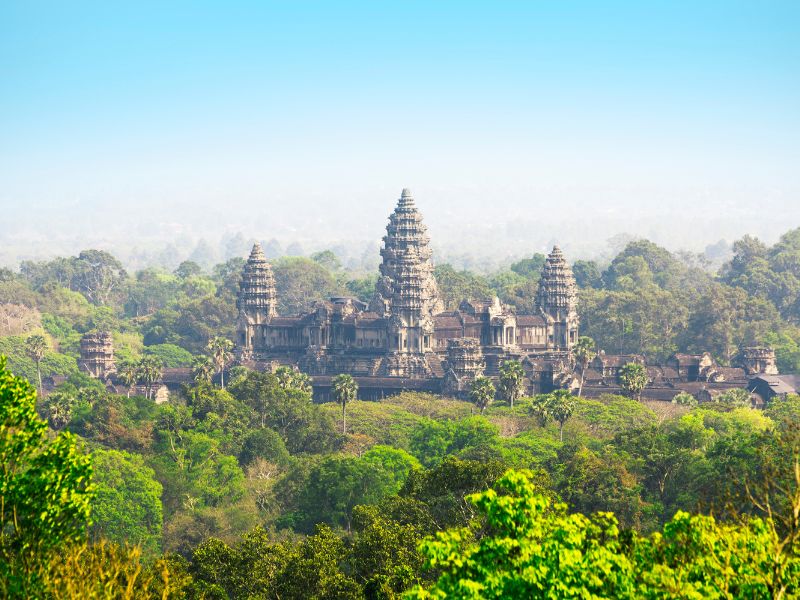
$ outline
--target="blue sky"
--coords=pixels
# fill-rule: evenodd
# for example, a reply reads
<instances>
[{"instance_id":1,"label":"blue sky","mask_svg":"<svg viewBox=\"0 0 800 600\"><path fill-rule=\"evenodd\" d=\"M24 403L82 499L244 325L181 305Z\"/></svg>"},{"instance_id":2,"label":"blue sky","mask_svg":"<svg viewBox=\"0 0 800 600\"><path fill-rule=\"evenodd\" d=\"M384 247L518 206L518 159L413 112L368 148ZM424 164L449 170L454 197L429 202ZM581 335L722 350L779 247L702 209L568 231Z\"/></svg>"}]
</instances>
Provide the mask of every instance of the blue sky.
<instances>
[{"instance_id":1,"label":"blue sky","mask_svg":"<svg viewBox=\"0 0 800 600\"><path fill-rule=\"evenodd\" d=\"M29 218L37 212L48 236L68 238L77 227L83 239L120 223L140 225L141 230L204 236L233 227L257 237L340 239L377 237L402 186L413 187L433 231L452 244L469 228L495 226L502 236L509 222L530 220L532 229L553 206L564 212L536 240L556 238L580 247L589 233L599 241L627 227L633 232L688 246L681 220L699 206L708 208L707 220L727 209L719 229L699 227L694 237L729 236L752 229L769 236L768 211L788 227L800 225L800 2L415 2L399 3L185 2L77 3L4 1L0 6L0 204L0 239L34 238L42 231ZM588 227L574 232L575 215L584 215ZM77 212L89 215L80 227L69 217Z\"/></svg>"}]
</instances>

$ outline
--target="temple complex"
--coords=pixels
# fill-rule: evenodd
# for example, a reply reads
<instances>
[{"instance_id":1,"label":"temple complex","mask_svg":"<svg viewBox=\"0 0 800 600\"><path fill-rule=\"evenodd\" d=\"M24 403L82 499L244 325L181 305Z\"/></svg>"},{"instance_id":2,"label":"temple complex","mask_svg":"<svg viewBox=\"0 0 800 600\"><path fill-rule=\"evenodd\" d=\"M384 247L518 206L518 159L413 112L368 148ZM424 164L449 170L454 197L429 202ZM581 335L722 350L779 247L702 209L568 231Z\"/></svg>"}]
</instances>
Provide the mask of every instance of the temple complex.
<instances>
[{"instance_id":1,"label":"temple complex","mask_svg":"<svg viewBox=\"0 0 800 600\"><path fill-rule=\"evenodd\" d=\"M292 316L277 315L277 295L271 268L256 243L243 270L238 301L237 355L241 364L264 368L290 364L312 376L318 389L332 376L345 372L356 377L364 394L378 397L404 389L446 390L457 395L465 393L470 382L480 374L496 376L502 361L513 358L523 362L532 392L551 388L570 369L571 349L578 337L577 295L573 274L559 247L554 247L543 268L535 314L521 315L495 298L464 300L455 311L444 312L434 275L427 231L410 190L404 189L389 220L380 253L382 261L374 295L369 304L348 296L316 301L309 312Z\"/></svg>"},{"instance_id":2,"label":"temple complex","mask_svg":"<svg viewBox=\"0 0 800 600\"><path fill-rule=\"evenodd\" d=\"M533 311L523 315L497 298L463 299L456 310L444 311L435 278L427 231L410 190L404 189L389 219L381 250L380 276L370 303L349 296L316 300L307 312L294 315L279 315L275 277L260 245L255 243L243 269L237 300L238 315L235 348L238 364L261 370L274 370L283 364L310 374L316 401L329 400L331 380L340 373L350 373L358 382L360 399L377 399L406 390L427 391L466 399L476 377L497 378L503 361L514 359L523 365L525 394L531 395L559 388L576 390L581 383L584 397L622 393L619 372L628 363L639 363L646 367L649 381L643 396L668 402L681 392L691 393L702 403L730 389L748 389L756 406L800 389L800 376L778 375L774 350L761 346L742 348L739 366L720 366L709 353L674 355L662 363L651 364L641 355L608 355L601 350L585 368L576 364L572 349L580 337L576 281L561 248L554 245L543 266ZM81 339L79 367L84 372L113 386L115 367L113 343L110 333L88 333ZM156 389L177 391L193 380L190 368L165 369Z\"/></svg>"}]
</instances>

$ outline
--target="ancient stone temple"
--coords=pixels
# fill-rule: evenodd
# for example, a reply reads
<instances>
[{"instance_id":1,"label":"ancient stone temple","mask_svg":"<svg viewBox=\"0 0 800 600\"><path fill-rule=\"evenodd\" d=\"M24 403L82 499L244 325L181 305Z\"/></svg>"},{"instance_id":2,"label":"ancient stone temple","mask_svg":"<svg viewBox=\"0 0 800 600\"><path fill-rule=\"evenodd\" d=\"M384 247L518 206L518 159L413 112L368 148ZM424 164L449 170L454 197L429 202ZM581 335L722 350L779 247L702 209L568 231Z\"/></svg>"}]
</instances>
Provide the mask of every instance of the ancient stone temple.
<instances>
[{"instance_id":1,"label":"ancient stone temple","mask_svg":"<svg viewBox=\"0 0 800 600\"><path fill-rule=\"evenodd\" d=\"M377 397L404 389L441 390L446 379L462 391L481 373L495 377L503 360L522 360L532 391L552 387L554 374L560 373L579 332L574 277L559 248L554 248L544 267L536 314L520 315L496 298L464 300L456 311L444 312L436 284L426 228L410 190L404 189L389 219L381 251L380 277L369 306L355 298L339 297L316 301L308 312L291 316L277 315L277 298L271 269L258 245L254 247L243 271L238 302L237 353L241 363L263 369L282 364L296 366L313 377L315 390L323 388L332 376L346 372L357 378L363 395Z\"/></svg>"},{"instance_id":2,"label":"ancient stone temple","mask_svg":"<svg viewBox=\"0 0 800 600\"><path fill-rule=\"evenodd\" d=\"M84 372L95 378L105 379L116 372L113 344L113 340L110 332L96 332L85 334L80 341L80 357L78 363L79 369Z\"/></svg>"}]
</instances>

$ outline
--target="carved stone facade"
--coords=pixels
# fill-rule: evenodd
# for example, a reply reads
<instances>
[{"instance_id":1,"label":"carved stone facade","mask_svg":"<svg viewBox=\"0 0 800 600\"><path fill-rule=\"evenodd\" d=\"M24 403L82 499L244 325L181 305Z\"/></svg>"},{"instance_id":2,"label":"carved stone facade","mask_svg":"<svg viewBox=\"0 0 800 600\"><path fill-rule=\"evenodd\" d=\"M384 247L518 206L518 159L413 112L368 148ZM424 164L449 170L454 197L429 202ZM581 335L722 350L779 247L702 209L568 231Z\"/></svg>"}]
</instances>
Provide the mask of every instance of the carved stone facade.
<instances>
[{"instance_id":1,"label":"carved stone facade","mask_svg":"<svg viewBox=\"0 0 800 600\"><path fill-rule=\"evenodd\" d=\"M111 334L107 332L98 332L94 333L87 333L81 338L80 345L80 358L78 362L79 369L94 378L105 379L116 372L113 344L113 340Z\"/></svg>"},{"instance_id":2,"label":"carved stone facade","mask_svg":"<svg viewBox=\"0 0 800 600\"><path fill-rule=\"evenodd\" d=\"M436 284L426 228L409 189L404 189L388 222L381 252L380 275L373 298L368 306L355 298L337 297L316 302L311 311L295 316L279 316L272 272L259 246L254 247L243 271L238 305L237 352L241 363L259 366L278 363L294 365L311 375L323 378L345 372L362 379L361 386L380 381L382 388L404 389L413 381L432 381L435 390L442 388L447 370L453 371L451 359L458 363L456 378L462 388L480 371L495 377L503 360L514 359L524 361L534 391L552 384L554 367L561 371L570 358L570 349L579 336L575 279L561 251L554 247L543 269L535 314L520 315L497 299L463 301L455 311L444 312ZM484 366L477 370L467 364L477 365L477 355Z\"/></svg>"},{"instance_id":3,"label":"carved stone facade","mask_svg":"<svg viewBox=\"0 0 800 600\"><path fill-rule=\"evenodd\" d=\"M468 392L470 385L476 378L484 375L485 363L481 346L479 340L474 338L456 338L448 341L445 369L445 376L443 384L443 392L452 396L460 396Z\"/></svg>"},{"instance_id":4,"label":"carved stone facade","mask_svg":"<svg viewBox=\"0 0 800 600\"><path fill-rule=\"evenodd\" d=\"M742 354L744 368L748 376L765 375L777 375L778 373L775 351L771 348L761 346L743 347Z\"/></svg>"}]
</instances>

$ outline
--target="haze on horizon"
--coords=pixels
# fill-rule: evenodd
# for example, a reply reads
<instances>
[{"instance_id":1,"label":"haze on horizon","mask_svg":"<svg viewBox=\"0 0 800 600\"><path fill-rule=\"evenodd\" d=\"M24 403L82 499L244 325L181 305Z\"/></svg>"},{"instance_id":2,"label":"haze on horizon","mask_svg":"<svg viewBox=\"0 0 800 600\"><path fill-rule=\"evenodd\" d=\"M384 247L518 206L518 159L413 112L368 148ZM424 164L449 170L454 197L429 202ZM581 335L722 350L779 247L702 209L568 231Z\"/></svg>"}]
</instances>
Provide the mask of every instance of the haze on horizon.
<instances>
[{"instance_id":1,"label":"haze on horizon","mask_svg":"<svg viewBox=\"0 0 800 600\"><path fill-rule=\"evenodd\" d=\"M603 256L609 238L622 233L648 238L671 249L703 250L707 245L752 233L771 243L784 231L800 225L800 3L702 2L402 3L336 3L313 7L273 2L82 4L9 2L0 9L0 266L100 246L132 264L147 263L169 244L187 256L202 238L221 255L230 239L278 240L284 249L297 242L305 252L334 247L349 257L374 256L401 187L411 187L426 221L438 259L472 264L529 256L557 240L573 258Z\"/></svg>"}]
</instances>

